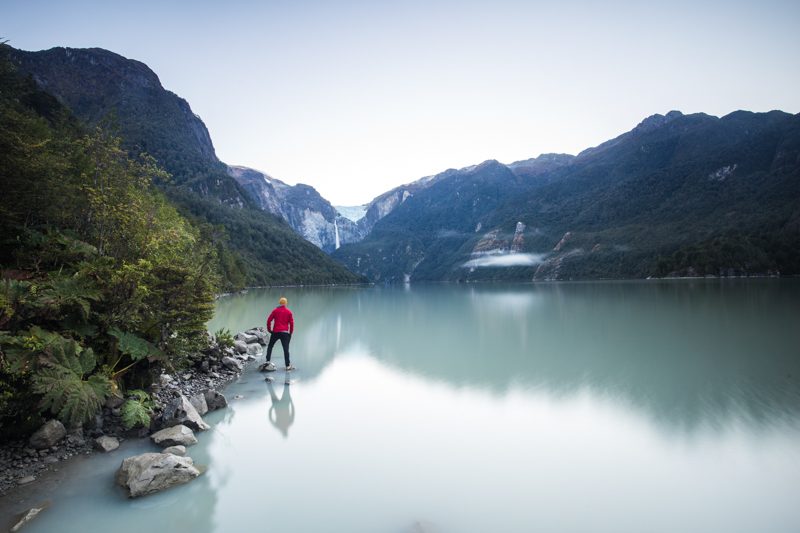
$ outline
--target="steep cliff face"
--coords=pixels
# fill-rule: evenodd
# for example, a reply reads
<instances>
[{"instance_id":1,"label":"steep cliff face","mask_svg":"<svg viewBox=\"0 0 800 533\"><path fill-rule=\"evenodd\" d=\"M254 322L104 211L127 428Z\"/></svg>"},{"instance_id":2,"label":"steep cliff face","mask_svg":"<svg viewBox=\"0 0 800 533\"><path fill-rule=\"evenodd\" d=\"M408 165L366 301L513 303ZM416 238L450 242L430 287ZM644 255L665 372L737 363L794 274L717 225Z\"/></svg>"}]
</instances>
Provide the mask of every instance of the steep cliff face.
<instances>
[{"instance_id":1,"label":"steep cliff face","mask_svg":"<svg viewBox=\"0 0 800 533\"><path fill-rule=\"evenodd\" d=\"M364 238L366 233L361 225L343 216L311 186L300 184L291 186L262 172L242 166L228 166L228 172L241 186L261 209L282 218L301 236L326 252L331 253L343 244L356 242Z\"/></svg>"},{"instance_id":2,"label":"steep cliff face","mask_svg":"<svg viewBox=\"0 0 800 533\"><path fill-rule=\"evenodd\" d=\"M208 130L186 101L163 87L157 75L145 64L99 48L79 49L59 47L39 52L14 51L11 58L22 72L30 74L43 89L53 94L85 122L92 125L105 121L119 132L127 148L147 152L159 160L179 182L190 180L201 169L221 170ZM212 179L203 184L206 188L217 189Z\"/></svg>"}]
</instances>

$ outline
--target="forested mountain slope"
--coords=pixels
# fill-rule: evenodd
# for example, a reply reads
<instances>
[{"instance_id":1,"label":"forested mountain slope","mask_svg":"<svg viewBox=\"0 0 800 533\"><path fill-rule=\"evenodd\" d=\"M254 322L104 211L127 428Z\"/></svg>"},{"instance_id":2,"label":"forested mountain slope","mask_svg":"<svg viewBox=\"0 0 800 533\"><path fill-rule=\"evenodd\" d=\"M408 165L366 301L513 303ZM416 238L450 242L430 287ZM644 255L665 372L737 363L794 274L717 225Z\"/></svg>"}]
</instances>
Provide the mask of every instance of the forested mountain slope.
<instances>
[{"instance_id":1,"label":"forested mountain slope","mask_svg":"<svg viewBox=\"0 0 800 533\"><path fill-rule=\"evenodd\" d=\"M339 283L354 282L360 279L299 236L282 220L261 210L228 173L226 165L218 160L205 125L191 110L186 101L162 87L157 75L144 64L101 49L55 48L39 52L12 51L10 56L21 72L29 74L40 87L54 95L90 127L99 124L118 133L123 141L123 147L132 154L149 153L172 177L158 184L185 213L217 228L217 243L220 254L225 256L225 276L228 287L291 283Z\"/></svg>"},{"instance_id":2,"label":"forested mountain slope","mask_svg":"<svg viewBox=\"0 0 800 533\"><path fill-rule=\"evenodd\" d=\"M333 255L372 280L586 279L686 275L800 274L800 116L781 112L755 113L739 111L721 118L700 114L686 115L676 112L647 118L633 130L575 157L550 155L506 166L494 161L439 175L430 186L415 192L378 223L363 242L342 247Z\"/></svg>"}]
</instances>

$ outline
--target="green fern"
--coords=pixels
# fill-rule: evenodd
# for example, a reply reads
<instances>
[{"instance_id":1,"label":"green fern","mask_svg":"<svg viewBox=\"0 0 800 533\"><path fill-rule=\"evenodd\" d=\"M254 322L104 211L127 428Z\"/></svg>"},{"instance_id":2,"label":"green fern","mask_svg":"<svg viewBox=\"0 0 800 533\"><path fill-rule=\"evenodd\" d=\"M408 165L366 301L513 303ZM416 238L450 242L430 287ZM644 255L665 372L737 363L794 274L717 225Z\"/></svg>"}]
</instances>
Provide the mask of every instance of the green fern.
<instances>
[{"instance_id":1,"label":"green fern","mask_svg":"<svg viewBox=\"0 0 800 533\"><path fill-rule=\"evenodd\" d=\"M134 390L129 392L130 398L122 405L121 410L122 421L124 429L130 429L137 426L148 427L150 423L150 416L152 412L153 403L150 397L145 391L139 390Z\"/></svg>"},{"instance_id":2,"label":"green fern","mask_svg":"<svg viewBox=\"0 0 800 533\"><path fill-rule=\"evenodd\" d=\"M163 355L163 352L157 348L151 343L131 333L121 331L121 330L115 327L109 330L109 333L117 339L118 343L118 348L123 354L127 355L134 361L138 361L150 355Z\"/></svg>"},{"instance_id":3,"label":"green fern","mask_svg":"<svg viewBox=\"0 0 800 533\"><path fill-rule=\"evenodd\" d=\"M102 374L95 374L85 377L96 367L96 357L91 349L84 349L76 342L45 331L47 337L43 351L47 358L39 372L33 376L33 391L42 395L41 409L52 413L63 422L72 426L88 421L99 411L112 389L111 379Z\"/></svg>"},{"instance_id":4,"label":"green fern","mask_svg":"<svg viewBox=\"0 0 800 533\"><path fill-rule=\"evenodd\" d=\"M91 302L100 300L101 292L93 281L78 274L72 275L63 275L52 273L38 292L38 305L51 309L55 312L62 313L71 309L77 310L78 316L84 320L88 320L91 309Z\"/></svg>"}]
</instances>

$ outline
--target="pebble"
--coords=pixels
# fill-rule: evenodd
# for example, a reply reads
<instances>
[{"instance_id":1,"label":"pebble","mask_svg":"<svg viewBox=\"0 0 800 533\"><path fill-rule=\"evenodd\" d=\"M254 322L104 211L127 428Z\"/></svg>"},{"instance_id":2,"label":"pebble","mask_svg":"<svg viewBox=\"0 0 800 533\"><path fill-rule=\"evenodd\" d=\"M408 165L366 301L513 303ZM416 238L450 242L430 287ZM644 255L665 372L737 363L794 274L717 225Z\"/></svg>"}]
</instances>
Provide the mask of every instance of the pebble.
<instances>
[{"instance_id":1,"label":"pebble","mask_svg":"<svg viewBox=\"0 0 800 533\"><path fill-rule=\"evenodd\" d=\"M20 485L27 484L33 482L36 478L33 476L29 475L18 479L17 482Z\"/></svg>"}]
</instances>

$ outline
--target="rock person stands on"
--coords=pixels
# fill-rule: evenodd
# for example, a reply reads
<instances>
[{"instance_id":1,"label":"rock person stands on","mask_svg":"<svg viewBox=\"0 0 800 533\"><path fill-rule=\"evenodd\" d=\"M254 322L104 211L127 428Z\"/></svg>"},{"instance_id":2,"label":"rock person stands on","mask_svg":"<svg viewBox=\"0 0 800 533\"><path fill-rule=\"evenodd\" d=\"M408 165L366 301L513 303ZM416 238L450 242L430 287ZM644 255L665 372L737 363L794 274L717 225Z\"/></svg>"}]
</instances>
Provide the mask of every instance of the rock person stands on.
<instances>
[{"instance_id":1,"label":"rock person stands on","mask_svg":"<svg viewBox=\"0 0 800 533\"><path fill-rule=\"evenodd\" d=\"M269 333L271 334L267 349L266 362L263 370L272 371L276 369L271 362L271 358L273 347L279 339L283 348L286 371L290 371L295 369L290 362L290 357L289 346L294 327L293 313L285 306L288 302L285 297L281 297L279 301L279 306L274 309L267 318L266 326Z\"/></svg>"}]
</instances>

